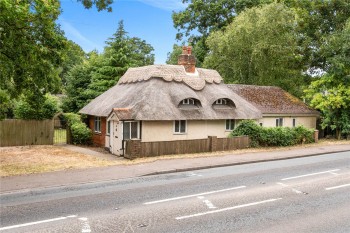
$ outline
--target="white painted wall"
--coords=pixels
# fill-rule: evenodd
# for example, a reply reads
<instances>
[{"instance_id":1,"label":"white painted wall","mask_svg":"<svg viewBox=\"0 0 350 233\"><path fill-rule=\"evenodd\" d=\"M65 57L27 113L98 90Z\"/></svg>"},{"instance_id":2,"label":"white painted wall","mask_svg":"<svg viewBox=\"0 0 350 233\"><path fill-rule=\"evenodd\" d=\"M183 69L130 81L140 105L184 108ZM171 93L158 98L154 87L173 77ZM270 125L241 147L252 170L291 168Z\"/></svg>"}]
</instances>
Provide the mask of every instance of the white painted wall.
<instances>
[{"instance_id":1,"label":"white painted wall","mask_svg":"<svg viewBox=\"0 0 350 233\"><path fill-rule=\"evenodd\" d=\"M278 116L276 117L264 116L262 119L258 120L258 123L263 123L263 126L266 127L275 127L276 125L276 118L283 118L283 126L286 127L293 127L292 123L292 119L295 118L296 120L296 126L300 126L301 125L307 128L311 128L315 129L316 127L316 117L312 116L308 117L304 116Z\"/></svg>"},{"instance_id":2,"label":"white painted wall","mask_svg":"<svg viewBox=\"0 0 350 233\"><path fill-rule=\"evenodd\" d=\"M225 120L195 120L191 121L187 121L187 133L181 134L174 133L174 121L142 121L142 135L141 137L143 142L158 141L188 140L193 139L203 139L209 136L217 136L218 138L222 138L227 137L230 132L225 130L226 124Z\"/></svg>"}]
</instances>

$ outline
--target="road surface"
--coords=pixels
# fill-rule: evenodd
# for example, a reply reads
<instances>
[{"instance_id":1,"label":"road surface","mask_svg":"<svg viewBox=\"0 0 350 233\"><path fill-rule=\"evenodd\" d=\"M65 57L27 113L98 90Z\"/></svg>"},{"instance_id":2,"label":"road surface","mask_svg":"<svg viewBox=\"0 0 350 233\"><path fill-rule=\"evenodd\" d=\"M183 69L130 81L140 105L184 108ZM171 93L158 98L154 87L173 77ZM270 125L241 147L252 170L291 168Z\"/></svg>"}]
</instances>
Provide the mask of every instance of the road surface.
<instances>
[{"instance_id":1,"label":"road surface","mask_svg":"<svg viewBox=\"0 0 350 233\"><path fill-rule=\"evenodd\" d=\"M304 158L242 165L143 177L114 181L84 184L74 186L28 190L0 195L1 215L0 232L144 232L286 232L350 232L350 151Z\"/></svg>"}]
</instances>

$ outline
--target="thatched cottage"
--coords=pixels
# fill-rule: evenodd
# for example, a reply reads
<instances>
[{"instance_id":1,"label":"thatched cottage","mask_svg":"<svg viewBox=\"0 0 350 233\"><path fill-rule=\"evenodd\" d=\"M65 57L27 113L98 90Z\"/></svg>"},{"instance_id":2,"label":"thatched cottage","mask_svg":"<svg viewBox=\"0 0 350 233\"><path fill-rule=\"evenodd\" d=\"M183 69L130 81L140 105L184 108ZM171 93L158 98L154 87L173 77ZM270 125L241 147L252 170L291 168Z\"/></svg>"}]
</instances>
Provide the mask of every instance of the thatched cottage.
<instances>
[{"instance_id":1,"label":"thatched cottage","mask_svg":"<svg viewBox=\"0 0 350 233\"><path fill-rule=\"evenodd\" d=\"M94 133L93 138L94 143L98 145L108 147L113 154L122 155L124 151L124 141L130 139L140 139L144 142L155 141L167 141L191 139L203 139L209 136L226 137L233 129L237 120L248 119L262 119L261 112L252 104L235 93L225 84L217 71L195 67L195 59L191 52L191 47L184 47L182 54L179 58L179 65L153 65L129 69L121 78L117 84L93 100L79 112L87 115L89 120L89 126Z\"/></svg>"},{"instance_id":2,"label":"thatched cottage","mask_svg":"<svg viewBox=\"0 0 350 233\"><path fill-rule=\"evenodd\" d=\"M304 102L278 87L272 86L241 85L237 84L228 84L227 86L233 91L253 105L261 111L263 117L258 120L259 124L266 127L273 127L278 126L293 127L301 125L307 128L316 128L316 122L320 115L319 112L307 106Z\"/></svg>"}]
</instances>

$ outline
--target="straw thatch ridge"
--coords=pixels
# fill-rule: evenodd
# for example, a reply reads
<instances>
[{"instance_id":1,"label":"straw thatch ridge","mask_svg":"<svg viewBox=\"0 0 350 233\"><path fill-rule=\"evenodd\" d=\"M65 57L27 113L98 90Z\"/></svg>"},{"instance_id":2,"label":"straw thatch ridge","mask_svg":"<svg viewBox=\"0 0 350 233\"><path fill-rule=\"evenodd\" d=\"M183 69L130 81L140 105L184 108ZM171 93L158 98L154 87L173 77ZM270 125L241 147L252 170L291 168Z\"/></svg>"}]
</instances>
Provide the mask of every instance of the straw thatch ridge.
<instances>
[{"instance_id":1,"label":"straw thatch ridge","mask_svg":"<svg viewBox=\"0 0 350 233\"><path fill-rule=\"evenodd\" d=\"M231 84L226 85L234 92L251 103L257 108L264 114L294 114L307 115L318 116L321 114L319 112L307 106L304 102L280 88L275 86L259 86L253 85Z\"/></svg>"},{"instance_id":2,"label":"straw thatch ridge","mask_svg":"<svg viewBox=\"0 0 350 233\"><path fill-rule=\"evenodd\" d=\"M80 111L80 113L97 116L107 117L114 108L124 108L129 110L133 120L203 120L226 119L257 119L261 118L261 112L251 104L233 92L223 83L218 84L206 82L204 88L199 91L191 88L187 83L175 81L166 81L162 78L153 77L146 80L141 80L134 82L121 84L121 82L99 96L93 100ZM180 101L187 98L193 98L199 100L201 107L195 108L178 108ZM221 108L217 108L213 107L213 103L219 98L226 98L230 100L234 103L235 107Z\"/></svg>"},{"instance_id":3,"label":"straw thatch ridge","mask_svg":"<svg viewBox=\"0 0 350 233\"><path fill-rule=\"evenodd\" d=\"M202 90L206 83L221 83L223 80L217 71L208 69L196 68L196 72L192 74L186 72L184 66L180 65L151 65L147 66L134 68L129 68L125 74L121 78L118 83L119 84L133 83L142 81L146 81L152 78L162 78L163 80L171 82L171 81L182 82L190 87L195 90Z\"/></svg>"}]
</instances>

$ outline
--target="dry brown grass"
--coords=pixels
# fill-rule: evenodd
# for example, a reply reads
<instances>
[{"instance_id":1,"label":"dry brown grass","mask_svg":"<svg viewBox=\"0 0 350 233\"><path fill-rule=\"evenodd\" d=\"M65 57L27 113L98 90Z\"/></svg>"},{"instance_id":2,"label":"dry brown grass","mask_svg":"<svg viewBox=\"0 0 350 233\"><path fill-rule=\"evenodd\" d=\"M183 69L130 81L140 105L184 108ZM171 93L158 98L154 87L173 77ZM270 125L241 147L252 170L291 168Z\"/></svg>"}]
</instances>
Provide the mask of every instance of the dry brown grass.
<instances>
[{"instance_id":1,"label":"dry brown grass","mask_svg":"<svg viewBox=\"0 0 350 233\"><path fill-rule=\"evenodd\" d=\"M8 176L37 173L57 171L69 169L80 169L92 167L98 167L116 165L129 165L154 162L158 160L177 159L191 158L210 157L217 157L227 155L233 155L256 152L287 150L295 148L302 148L315 147L340 144L350 144L350 141L342 140L321 140L316 144L310 144L288 147L250 148L232 151L227 151L211 153L207 153L176 155L168 155L156 157L141 158L133 160L126 160L107 161L100 158L75 152L59 146L33 146L11 147L6 147L0 148L0 177Z\"/></svg>"},{"instance_id":2,"label":"dry brown grass","mask_svg":"<svg viewBox=\"0 0 350 233\"><path fill-rule=\"evenodd\" d=\"M24 174L38 173L71 169L104 166L113 165L113 162L107 161L94 157L71 151L62 147L52 146L24 146L20 147L6 147L0 148L0 176L8 176Z\"/></svg>"}]
</instances>

